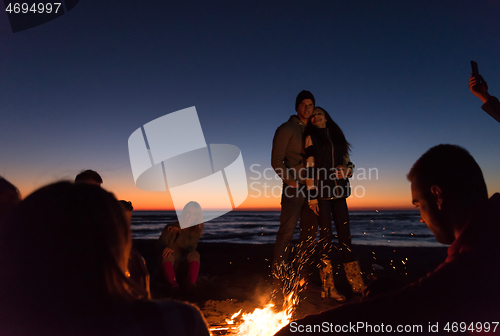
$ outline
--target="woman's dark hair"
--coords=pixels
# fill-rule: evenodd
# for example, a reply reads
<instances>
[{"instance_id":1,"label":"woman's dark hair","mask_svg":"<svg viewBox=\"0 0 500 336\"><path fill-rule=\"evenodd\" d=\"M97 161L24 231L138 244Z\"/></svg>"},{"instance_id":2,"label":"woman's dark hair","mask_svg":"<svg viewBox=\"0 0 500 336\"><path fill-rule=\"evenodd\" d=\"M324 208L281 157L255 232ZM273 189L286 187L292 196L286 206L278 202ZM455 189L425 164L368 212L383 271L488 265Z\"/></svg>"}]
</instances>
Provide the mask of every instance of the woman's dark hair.
<instances>
[{"instance_id":1,"label":"woman's dark hair","mask_svg":"<svg viewBox=\"0 0 500 336\"><path fill-rule=\"evenodd\" d=\"M315 109L319 109L324 112L325 117L326 121L326 127L329 132L330 138L335 147L334 154L335 152L335 162L342 162L342 158L351 151L351 145L346 139L343 132L340 127L336 124L327 112L327 111L320 107L316 105ZM317 140L322 137L320 135L321 130L316 127L309 122L308 121L304 134L304 140L307 135L310 135L313 141Z\"/></svg>"},{"instance_id":2,"label":"woman's dark hair","mask_svg":"<svg viewBox=\"0 0 500 336\"><path fill-rule=\"evenodd\" d=\"M60 182L39 189L25 199L10 213L0 231L0 268L3 272L0 276L0 296L3 300L1 310L10 309L43 314L56 311L74 316L76 312L100 309L108 304L116 305L125 302L130 302L143 296L141 291L127 276L127 267L131 244L131 229L124 216L122 208L113 195L98 186L87 184L75 184L68 182Z\"/></svg>"}]
</instances>

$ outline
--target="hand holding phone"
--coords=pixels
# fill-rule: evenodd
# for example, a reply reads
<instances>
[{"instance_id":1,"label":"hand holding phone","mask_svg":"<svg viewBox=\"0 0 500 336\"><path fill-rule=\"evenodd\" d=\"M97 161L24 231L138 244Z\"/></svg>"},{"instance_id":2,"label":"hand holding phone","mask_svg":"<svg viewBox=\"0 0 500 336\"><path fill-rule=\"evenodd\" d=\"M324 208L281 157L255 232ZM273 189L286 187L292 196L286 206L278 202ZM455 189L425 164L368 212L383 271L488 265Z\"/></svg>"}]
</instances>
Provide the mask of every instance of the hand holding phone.
<instances>
[{"instance_id":1,"label":"hand holding phone","mask_svg":"<svg viewBox=\"0 0 500 336\"><path fill-rule=\"evenodd\" d=\"M482 83L483 85L483 81L481 76L479 73L478 69L478 65L475 61L471 60L471 62L472 76L475 77L476 80L474 86L478 89L480 88L478 88Z\"/></svg>"},{"instance_id":2,"label":"hand holding phone","mask_svg":"<svg viewBox=\"0 0 500 336\"><path fill-rule=\"evenodd\" d=\"M471 63L472 73L474 77L479 77L480 75L479 76L478 66L476 62L472 60L471 59Z\"/></svg>"},{"instance_id":3,"label":"hand holding phone","mask_svg":"<svg viewBox=\"0 0 500 336\"><path fill-rule=\"evenodd\" d=\"M471 92L483 101L483 103L486 102L489 97L487 84L479 73L478 68L478 66L476 62L471 60L471 64L472 72L471 77L469 81L469 87Z\"/></svg>"}]
</instances>

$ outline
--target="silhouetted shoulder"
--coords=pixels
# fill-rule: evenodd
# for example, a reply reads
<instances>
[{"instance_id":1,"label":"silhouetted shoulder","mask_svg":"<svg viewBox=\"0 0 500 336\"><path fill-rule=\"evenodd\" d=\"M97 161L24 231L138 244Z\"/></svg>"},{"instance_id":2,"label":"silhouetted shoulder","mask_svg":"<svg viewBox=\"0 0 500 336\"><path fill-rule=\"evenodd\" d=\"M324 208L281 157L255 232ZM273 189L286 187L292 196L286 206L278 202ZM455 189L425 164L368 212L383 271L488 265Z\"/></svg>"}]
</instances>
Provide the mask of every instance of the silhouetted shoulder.
<instances>
[{"instance_id":1,"label":"silhouetted shoulder","mask_svg":"<svg viewBox=\"0 0 500 336\"><path fill-rule=\"evenodd\" d=\"M495 119L496 121L500 122L500 104L499 100L495 97L494 96L490 96L488 100L482 105L482 109Z\"/></svg>"}]
</instances>

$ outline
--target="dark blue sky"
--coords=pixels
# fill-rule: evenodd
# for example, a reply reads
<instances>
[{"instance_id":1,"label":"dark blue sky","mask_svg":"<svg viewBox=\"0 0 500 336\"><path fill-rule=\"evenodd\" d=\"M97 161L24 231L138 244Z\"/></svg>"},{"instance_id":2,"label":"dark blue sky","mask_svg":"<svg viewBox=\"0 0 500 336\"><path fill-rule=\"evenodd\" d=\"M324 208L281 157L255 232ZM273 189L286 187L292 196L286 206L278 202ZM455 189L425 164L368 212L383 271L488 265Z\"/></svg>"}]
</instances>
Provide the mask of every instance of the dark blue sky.
<instances>
[{"instance_id":1,"label":"dark blue sky","mask_svg":"<svg viewBox=\"0 0 500 336\"><path fill-rule=\"evenodd\" d=\"M116 192L117 196L141 204L141 193L136 193L128 159L127 138L136 128L165 114L195 105L208 143L229 143L241 148L245 165L260 164L259 170L269 167L272 137L276 128L294 113L295 96L303 89L313 91L317 105L324 107L341 127L353 146L351 158L358 168L378 168L379 180L354 182L367 188L364 199L351 199L352 205L410 204L409 184L404 178L414 161L430 147L440 143L459 144L469 150L483 168L490 193L500 190L500 125L480 109L481 102L471 94L467 86L471 59L478 62L480 72L488 82L492 94L500 95L500 3L496 1L311 1L166 1L140 2L81 0L73 10L49 23L14 34L10 31L6 14L0 14L0 125L0 174L19 186L24 196L36 188L57 179L72 178L80 169L93 168L102 174L107 188ZM279 199L271 198L268 204L279 205Z\"/></svg>"}]
</instances>

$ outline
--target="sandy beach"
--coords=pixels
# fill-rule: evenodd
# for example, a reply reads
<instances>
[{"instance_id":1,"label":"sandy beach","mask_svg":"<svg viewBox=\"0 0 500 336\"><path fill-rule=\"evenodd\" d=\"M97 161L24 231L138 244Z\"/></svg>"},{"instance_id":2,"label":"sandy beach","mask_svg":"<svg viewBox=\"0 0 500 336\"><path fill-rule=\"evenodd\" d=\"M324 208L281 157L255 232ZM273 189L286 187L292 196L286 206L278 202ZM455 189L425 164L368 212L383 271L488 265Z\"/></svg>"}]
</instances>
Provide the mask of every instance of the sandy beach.
<instances>
[{"instance_id":1,"label":"sandy beach","mask_svg":"<svg viewBox=\"0 0 500 336\"><path fill-rule=\"evenodd\" d=\"M273 254L273 244L265 244L199 243L198 250L201 256L201 266L198 281L198 296L196 303L202 310L210 325L216 325L220 323L240 309L250 311L267 303L273 290L270 267ZM439 247L402 247L354 245L353 250L359 260L366 279L370 281L376 277L390 279L400 284L406 284L414 281L436 268L446 257L447 246ZM306 315L321 312L339 304L331 299L320 299L320 282L318 271L311 269L308 286L300 295L301 301L296 310L294 318L300 318ZM134 240L134 246L145 258L151 274L155 273L156 258L154 247L156 240ZM357 302L361 296L353 294L341 271L334 278L338 290L348 297L348 302ZM153 299L166 298L168 294L162 290L163 286L155 281L154 276L151 285Z\"/></svg>"}]
</instances>

